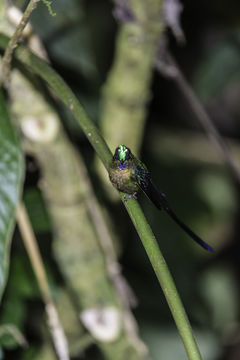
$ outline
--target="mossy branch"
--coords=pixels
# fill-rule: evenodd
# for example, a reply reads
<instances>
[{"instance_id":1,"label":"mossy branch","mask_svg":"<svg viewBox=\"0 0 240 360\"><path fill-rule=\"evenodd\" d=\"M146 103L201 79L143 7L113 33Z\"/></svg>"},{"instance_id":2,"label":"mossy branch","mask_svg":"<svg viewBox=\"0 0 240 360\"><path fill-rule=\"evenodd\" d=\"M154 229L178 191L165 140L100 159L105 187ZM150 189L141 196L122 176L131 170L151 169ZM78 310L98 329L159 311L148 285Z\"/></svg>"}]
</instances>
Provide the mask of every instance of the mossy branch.
<instances>
[{"instance_id":1,"label":"mossy branch","mask_svg":"<svg viewBox=\"0 0 240 360\"><path fill-rule=\"evenodd\" d=\"M103 87L102 96L102 106L99 127L104 137L112 150L118 144L126 143L130 147L134 154L138 155L142 142L147 114L147 105L151 98L151 84L155 59L157 53L164 29L163 8L163 0L133 0L123 1L115 0L115 7L114 11L115 16L120 22L115 43L114 59ZM111 200L115 200L111 185L106 178L101 165L97 160L95 166L105 191Z\"/></svg>"},{"instance_id":2,"label":"mossy branch","mask_svg":"<svg viewBox=\"0 0 240 360\"><path fill-rule=\"evenodd\" d=\"M166 263L163 257L150 227L139 205L136 200L132 199L127 202L123 202L140 237L162 288L183 341L189 359L194 360L201 360L201 356L194 338L191 327L180 298ZM45 62L33 54L26 47L19 46L14 55L15 59L30 69L36 74L42 77L50 87L54 89L56 93L66 106L70 109L87 137L102 161L106 169L108 170L112 155L107 145L96 127L89 118L77 99L71 90L61 77ZM0 35L0 49L6 48L9 39L3 35ZM123 201L124 194L120 194Z\"/></svg>"},{"instance_id":3,"label":"mossy branch","mask_svg":"<svg viewBox=\"0 0 240 360\"><path fill-rule=\"evenodd\" d=\"M40 0L30 0L30 1L23 15L21 20L18 25L7 46L2 60L2 69L1 80L3 84L7 87L9 85L10 71L12 56L14 49L16 48L20 38L21 38L23 31L28 22L30 16L33 10L36 8L37 4Z\"/></svg>"},{"instance_id":4,"label":"mossy branch","mask_svg":"<svg viewBox=\"0 0 240 360\"><path fill-rule=\"evenodd\" d=\"M147 1L131 0L129 1L116 1L115 14L122 21L117 34L114 60L103 88L103 107L99 125L105 138L109 144L110 148L125 141L132 150L134 154L138 154L143 136L147 110L147 105L151 98L151 83L155 58L164 27L163 14L163 0L149 0ZM129 14L131 22L117 14L121 13L121 7L123 7L125 12Z\"/></svg>"}]
</instances>

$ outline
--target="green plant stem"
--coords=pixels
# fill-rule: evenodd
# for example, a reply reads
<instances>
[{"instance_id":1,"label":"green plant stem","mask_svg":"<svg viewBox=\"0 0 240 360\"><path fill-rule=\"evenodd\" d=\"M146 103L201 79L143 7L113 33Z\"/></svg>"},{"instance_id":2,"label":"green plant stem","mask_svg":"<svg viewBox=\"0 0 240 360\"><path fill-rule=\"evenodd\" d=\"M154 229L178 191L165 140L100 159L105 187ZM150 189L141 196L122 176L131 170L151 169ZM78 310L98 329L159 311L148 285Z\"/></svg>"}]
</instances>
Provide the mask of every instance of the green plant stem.
<instances>
[{"instance_id":1,"label":"green plant stem","mask_svg":"<svg viewBox=\"0 0 240 360\"><path fill-rule=\"evenodd\" d=\"M153 233L137 201L135 200L130 200L124 203L129 215L130 216L145 249L165 296L183 342L189 359L194 360L200 360L201 356L194 337L191 326L175 285L173 279ZM121 197L123 201L125 195L121 193Z\"/></svg>"},{"instance_id":2,"label":"green plant stem","mask_svg":"<svg viewBox=\"0 0 240 360\"><path fill-rule=\"evenodd\" d=\"M30 1L22 17L22 18L17 27L9 42L4 54L2 61L2 70L1 79L3 84L7 87L9 83L10 71L10 69L12 57L13 52L16 47L24 29L28 22L30 16L32 12L36 7L38 2L42 0L30 0Z\"/></svg>"},{"instance_id":3,"label":"green plant stem","mask_svg":"<svg viewBox=\"0 0 240 360\"><path fill-rule=\"evenodd\" d=\"M138 203L133 198L127 202L123 202L141 239L161 286L168 303L182 339L187 353L190 360L201 360L201 356L193 335L192 329L180 298L166 263L163 257L150 227ZM19 46L14 55L16 59L36 74L41 76L51 88L53 88L62 101L69 107L76 119L102 161L107 170L112 157L111 152L96 127L89 118L73 93L64 81L49 65L39 58L31 53L26 47ZM6 47L7 39L4 35L0 35L0 48ZM120 194L123 201L124 194Z\"/></svg>"}]
</instances>

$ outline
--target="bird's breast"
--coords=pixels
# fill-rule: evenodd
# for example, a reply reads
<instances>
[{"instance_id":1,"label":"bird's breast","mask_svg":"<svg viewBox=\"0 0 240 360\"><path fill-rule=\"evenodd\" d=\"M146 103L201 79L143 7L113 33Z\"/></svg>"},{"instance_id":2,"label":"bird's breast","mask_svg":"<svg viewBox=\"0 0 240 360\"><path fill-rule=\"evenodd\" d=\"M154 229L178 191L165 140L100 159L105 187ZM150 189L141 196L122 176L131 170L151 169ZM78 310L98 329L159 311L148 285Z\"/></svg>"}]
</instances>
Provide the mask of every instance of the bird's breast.
<instances>
[{"instance_id":1,"label":"bird's breast","mask_svg":"<svg viewBox=\"0 0 240 360\"><path fill-rule=\"evenodd\" d=\"M110 180L117 189L124 192L131 194L137 191L138 191L138 187L135 181L135 177L134 170L132 167L126 166L128 165L123 163L123 164L119 163L114 163L110 166L109 175Z\"/></svg>"}]
</instances>

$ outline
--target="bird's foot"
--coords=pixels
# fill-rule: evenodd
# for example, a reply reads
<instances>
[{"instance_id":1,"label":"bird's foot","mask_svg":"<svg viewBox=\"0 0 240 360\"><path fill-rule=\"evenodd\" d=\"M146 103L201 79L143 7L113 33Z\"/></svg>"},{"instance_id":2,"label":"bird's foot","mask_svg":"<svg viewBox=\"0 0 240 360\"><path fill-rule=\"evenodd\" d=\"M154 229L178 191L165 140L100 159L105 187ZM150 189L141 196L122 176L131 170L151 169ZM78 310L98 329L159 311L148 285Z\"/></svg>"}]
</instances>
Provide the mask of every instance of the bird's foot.
<instances>
[{"instance_id":1,"label":"bird's foot","mask_svg":"<svg viewBox=\"0 0 240 360\"><path fill-rule=\"evenodd\" d=\"M137 192L134 192L134 193L125 197L124 200L127 201L133 198L136 199L137 199Z\"/></svg>"}]
</instances>

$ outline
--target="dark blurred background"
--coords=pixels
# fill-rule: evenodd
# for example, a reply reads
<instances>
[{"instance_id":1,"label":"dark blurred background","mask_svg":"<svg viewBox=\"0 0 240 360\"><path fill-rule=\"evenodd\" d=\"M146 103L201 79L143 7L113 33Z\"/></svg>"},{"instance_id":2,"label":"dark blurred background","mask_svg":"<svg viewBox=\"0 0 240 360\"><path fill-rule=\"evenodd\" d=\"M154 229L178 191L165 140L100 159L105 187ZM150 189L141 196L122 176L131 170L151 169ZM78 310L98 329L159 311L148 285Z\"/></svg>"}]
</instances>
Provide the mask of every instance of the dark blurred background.
<instances>
[{"instance_id":1,"label":"dark blurred background","mask_svg":"<svg viewBox=\"0 0 240 360\"><path fill-rule=\"evenodd\" d=\"M141 157L151 171L156 183L167 196L172 207L181 218L215 249L214 254L209 254L193 243L164 213L160 213L143 195L139 196L144 212L152 227L168 264L193 327L204 360L240 360L240 287L239 244L240 228L239 183L231 173L221 157L202 129L182 91L173 79L169 79L154 71L152 90L141 153ZM183 7L181 22L186 40L186 44L178 44L170 29L165 31L169 48L184 75L221 134L230 147L236 162L240 167L240 100L240 1L194 1L182 1ZM98 123L101 106L101 90L113 61L116 34L118 25L112 14L113 4L106 0L77 1L58 0L51 5L58 16L51 18L44 4L40 2L38 10L32 14L32 26L44 43L53 66L74 90L91 118ZM125 225L119 254L124 273L138 299L138 305L134 310L141 334L148 346L153 359L171 360L176 353L178 359L186 359L185 352L164 297L139 239L120 204L115 213ZM8 358L35 359L41 340L37 331L30 324L30 316L40 320L43 312L38 290L17 232L13 244L13 255L9 281L4 300L4 309L0 314L0 319L14 323L27 334L30 344L28 350L16 350L9 342ZM40 191L35 189L39 179L38 169L33 159L29 158L25 194L25 198L48 270L49 275L55 282L58 277L51 254L51 229ZM69 112L62 105L58 107L63 123L73 143L80 149L91 174L93 166L93 151ZM94 189L98 194L98 180L93 176ZM17 6L23 6L23 2L18 1Z\"/></svg>"}]
</instances>

